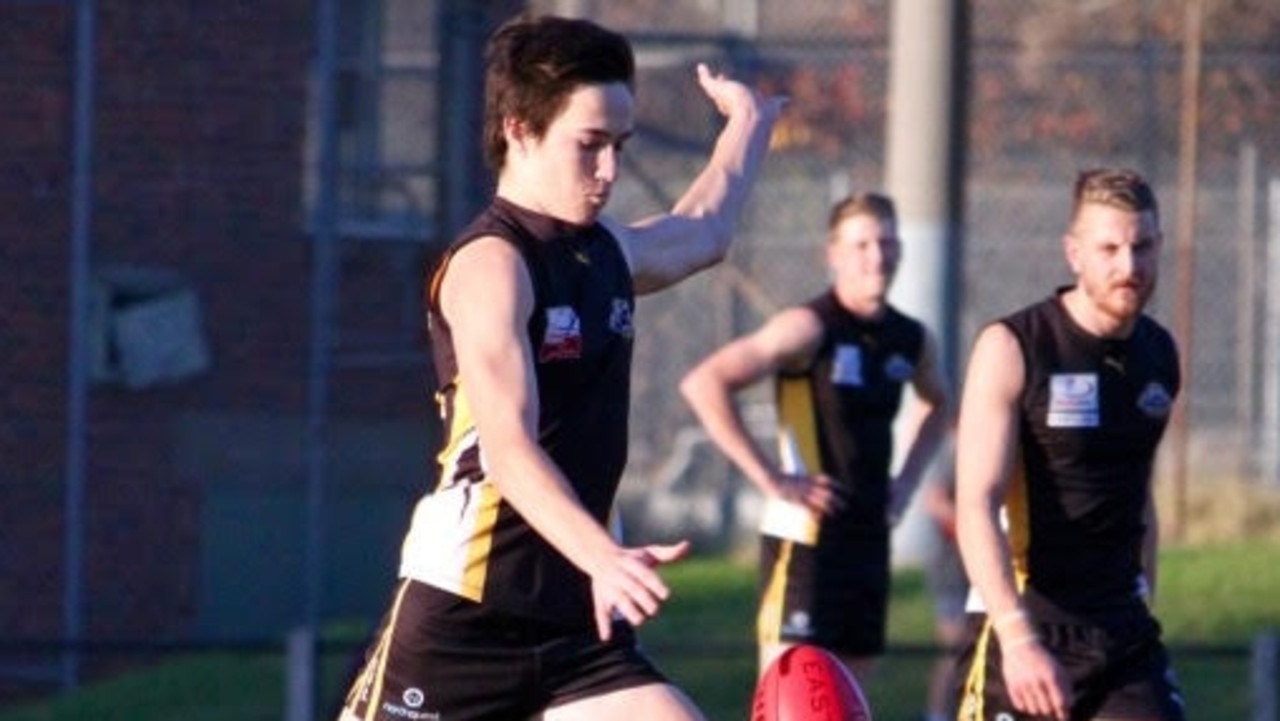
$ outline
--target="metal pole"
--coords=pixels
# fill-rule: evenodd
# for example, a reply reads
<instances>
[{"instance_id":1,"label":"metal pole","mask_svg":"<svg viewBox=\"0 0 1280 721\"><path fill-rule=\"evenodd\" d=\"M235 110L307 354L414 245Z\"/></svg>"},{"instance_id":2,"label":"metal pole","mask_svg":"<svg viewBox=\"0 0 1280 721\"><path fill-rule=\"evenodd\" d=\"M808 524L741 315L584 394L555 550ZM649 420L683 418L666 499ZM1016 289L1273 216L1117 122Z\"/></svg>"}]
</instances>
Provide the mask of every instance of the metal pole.
<instances>
[{"instance_id":1,"label":"metal pole","mask_svg":"<svg viewBox=\"0 0 1280 721\"><path fill-rule=\"evenodd\" d=\"M962 214L964 105L967 61L967 3L962 0L896 0L892 12L885 186L897 205L904 254L900 276L891 292L894 302L921 319L938 337L943 363L949 377L954 380L962 251L961 220Z\"/></svg>"},{"instance_id":2,"label":"metal pole","mask_svg":"<svg viewBox=\"0 0 1280 721\"><path fill-rule=\"evenodd\" d=\"M966 0L896 0L890 18L890 52L886 171L885 186L897 205L904 260L890 299L905 311L921 319L938 340L940 360L946 376L955 387L962 246L963 131L965 126L969 12ZM909 514L895 534L895 555L900 562L922 555L928 541L927 526L917 514ZM901 433L902 420L894 428Z\"/></svg>"},{"instance_id":3,"label":"metal pole","mask_svg":"<svg viewBox=\"0 0 1280 721\"><path fill-rule=\"evenodd\" d=\"M1266 301L1264 312L1264 353L1262 375L1261 441L1262 457L1262 475L1272 488L1280 488L1280 179L1271 179L1268 189L1268 230L1266 268L1264 278Z\"/></svg>"},{"instance_id":4,"label":"metal pole","mask_svg":"<svg viewBox=\"0 0 1280 721\"><path fill-rule=\"evenodd\" d=\"M482 155L477 129L483 124L483 101L479 96L483 81L478 38L484 33L484 8L444 1L440 7L441 82L439 86L443 111L439 117L440 166L443 170L439 191L439 231L443 240L451 239L477 212L488 194L477 192L480 159Z\"/></svg>"},{"instance_id":5,"label":"metal pole","mask_svg":"<svg viewBox=\"0 0 1280 721\"><path fill-rule=\"evenodd\" d=\"M1251 721L1277 721L1278 703L1276 685L1278 656L1280 658L1280 639L1275 631L1266 631L1256 636L1251 646L1250 678L1252 714Z\"/></svg>"},{"instance_id":6,"label":"metal pole","mask_svg":"<svg viewBox=\"0 0 1280 721\"><path fill-rule=\"evenodd\" d=\"M285 721L313 721L316 717L315 711L317 665L315 659L315 652L317 641L317 633L313 627L301 627L291 631L286 640L285 653Z\"/></svg>"},{"instance_id":7,"label":"metal pole","mask_svg":"<svg viewBox=\"0 0 1280 721\"><path fill-rule=\"evenodd\" d=\"M760 0L739 0L722 4L721 8L723 29L728 32L737 34L744 39L755 39L759 37L760 29Z\"/></svg>"},{"instance_id":8,"label":"metal pole","mask_svg":"<svg viewBox=\"0 0 1280 721\"><path fill-rule=\"evenodd\" d=\"M318 184L312 244L311 302L306 440L307 483L305 492L304 585L302 628L310 632L293 637L309 643L307 656L314 665L316 633L322 614L324 560L327 439L330 370L332 365L334 307L337 290L338 247L337 227L338 209L338 110L336 106L335 77L337 66L338 0L319 0L317 4L317 59L315 68L320 127L318 155ZM314 718L315 688L306 692L292 691L293 712L304 718ZM291 647L293 655L299 653L296 639Z\"/></svg>"},{"instance_id":9,"label":"metal pole","mask_svg":"<svg viewBox=\"0 0 1280 721\"><path fill-rule=\"evenodd\" d=\"M554 2L555 14L567 17L571 17L589 19L595 16L596 13L594 0L557 0Z\"/></svg>"},{"instance_id":10,"label":"metal pole","mask_svg":"<svg viewBox=\"0 0 1280 721\"><path fill-rule=\"evenodd\" d=\"M514 0L488 0L484 3L465 0L450 0L440 4L441 94L441 111L439 123L440 166L443 170L439 193L439 241L447 242L486 205L492 193L492 177L484 171L484 154L479 129L483 124L483 91L486 69L483 62L483 49L490 34L500 24L521 11L522 4ZM577 9L585 11L591 9L584 6Z\"/></svg>"},{"instance_id":11,"label":"metal pole","mask_svg":"<svg viewBox=\"0 0 1280 721\"><path fill-rule=\"evenodd\" d=\"M70 690L79 683L80 654L76 646L83 638L83 584L87 450L88 373L88 306L92 257L94 92L95 0L77 0L74 30L75 64L73 111L70 271L70 302L67 399L67 430L65 474L63 627L67 646L62 658L61 681L64 690Z\"/></svg>"},{"instance_id":12,"label":"metal pole","mask_svg":"<svg viewBox=\"0 0 1280 721\"><path fill-rule=\"evenodd\" d=\"M1159 97L1159 59L1160 45L1153 33L1144 31L1140 42L1141 66L1143 75L1141 105L1142 121L1145 128L1154 128L1159 126L1162 107ZM1142 165L1149 178L1158 177L1160 172L1159 134L1152 132L1140 133L1137 142ZM1161 9L1156 7L1157 0L1143 0L1140 21L1143 28L1150 28Z\"/></svg>"},{"instance_id":13,"label":"metal pole","mask_svg":"<svg viewBox=\"0 0 1280 721\"><path fill-rule=\"evenodd\" d=\"M1197 217L1197 165L1199 102L1202 47L1202 6L1200 0L1184 0L1184 21L1177 216L1177 281L1174 312L1174 332L1181 346L1182 384L1181 398L1171 421L1174 490L1175 496L1171 533L1174 539L1182 538L1186 521L1189 431L1193 382L1193 361L1194 346L1193 327L1195 291L1195 225Z\"/></svg>"},{"instance_id":14,"label":"metal pole","mask_svg":"<svg viewBox=\"0 0 1280 721\"><path fill-rule=\"evenodd\" d=\"M1256 145L1245 143L1241 149L1237 187L1238 271L1237 298L1236 429L1237 441L1242 449L1239 455L1239 471L1243 477L1251 477L1256 470L1256 420L1257 403L1255 391L1256 324L1257 314L1256 302L1258 261L1256 227L1258 156Z\"/></svg>"}]
</instances>

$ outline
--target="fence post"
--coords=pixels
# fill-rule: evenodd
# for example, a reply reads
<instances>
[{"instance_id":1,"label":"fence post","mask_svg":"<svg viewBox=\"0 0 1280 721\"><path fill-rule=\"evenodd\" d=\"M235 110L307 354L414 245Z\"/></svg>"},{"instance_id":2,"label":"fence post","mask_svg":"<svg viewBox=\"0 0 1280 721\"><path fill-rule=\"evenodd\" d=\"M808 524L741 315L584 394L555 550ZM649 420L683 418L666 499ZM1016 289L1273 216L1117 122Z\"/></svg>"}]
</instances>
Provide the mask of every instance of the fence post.
<instances>
[{"instance_id":1,"label":"fence post","mask_svg":"<svg viewBox=\"0 0 1280 721\"><path fill-rule=\"evenodd\" d=\"M1280 651L1280 636L1274 631L1267 631L1256 636L1252 644L1250 669L1251 679L1252 721L1277 721L1277 681L1280 677L1277 667L1278 649Z\"/></svg>"},{"instance_id":2,"label":"fence post","mask_svg":"<svg viewBox=\"0 0 1280 721\"><path fill-rule=\"evenodd\" d=\"M312 626L303 626L295 629L289 633L286 646L286 676L285 721L313 721L316 717L314 708L316 696L315 680L316 660L316 633Z\"/></svg>"},{"instance_id":3,"label":"fence post","mask_svg":"<svg viewBox=\"0 0 1280 721\"><path fill-rule=\"evenodd\" d=\"M1268 221L1266 267L1263 279L1266 296L1264 311L1264 337L1262 377L1262 477L1272 488L1280 488L1280 344L1280 288L1276 287L1280 279L1280 178L1272 178L1268 185Z\"/></svg>"}]
</instances>

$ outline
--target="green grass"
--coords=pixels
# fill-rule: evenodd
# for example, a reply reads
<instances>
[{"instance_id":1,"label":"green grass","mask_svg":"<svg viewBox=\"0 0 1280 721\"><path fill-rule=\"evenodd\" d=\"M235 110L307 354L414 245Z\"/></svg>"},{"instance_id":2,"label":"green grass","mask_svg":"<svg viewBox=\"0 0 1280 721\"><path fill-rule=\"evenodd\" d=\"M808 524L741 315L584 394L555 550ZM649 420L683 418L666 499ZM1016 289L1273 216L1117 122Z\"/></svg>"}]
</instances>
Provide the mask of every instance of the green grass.
<instances>
[{"instance_id":1,"label":"green grass","mask_svg":"<svg viewBox=\"0 0 1280 721\"><path fill-rule=\"evenodd\" d=\"M1167 549L1162 552L1157 607L1193 719L1233 721L1249 718L1249 644L1261 630L1280 630L1280 571L1272 560L1280 550L1280 542ZM697 700L711 719L746 719L755 664L753 654L754 575L749 565L730 565L714 560L697 560L673 568L666 574L678 598L643 633L660 665ZM932 603L919 571L909 570L895 573L889 628L890 650L865 688L879 719L904 720L917 717L925 697L925 682L934 656L924 648L932 644ZM689 652L690 638L706 644L705 651Z\"/></svg>"},{"instance_id":2,"label":"green grass","mask_svg":"<svg viewBox=\"0 0 1280 721\"><path fill-rule=\"evenodd\" d=\"M1190 707L1190 717L1202 721L1235 721L1249 717L1249 644L1260 631L1280 628L1280 573L1271 561L1280 551L1280 541L1166 549L1162 554L1157 606ZM125 721L279 720L282 713L285 681L279 655L221 652L187 655L92 683L76 693L0 711L0 721ZM753 637L755 582L753 564L708 558L688 561L666 571L676 597L642 633L643 641L664 670L694 697L710 719L746 719L755 670ZM904 721L915 718L924 697L924 684L932 658L930 600L919 571L907 570L895 574L889 633L891 648L866 689L880 721ZM326 656L321 670L324 689L323 713L339 694L351 654L338 651ZM337 631L333 637L355 641L364 629L361 623Z\"/></svg>"}]
</instances>

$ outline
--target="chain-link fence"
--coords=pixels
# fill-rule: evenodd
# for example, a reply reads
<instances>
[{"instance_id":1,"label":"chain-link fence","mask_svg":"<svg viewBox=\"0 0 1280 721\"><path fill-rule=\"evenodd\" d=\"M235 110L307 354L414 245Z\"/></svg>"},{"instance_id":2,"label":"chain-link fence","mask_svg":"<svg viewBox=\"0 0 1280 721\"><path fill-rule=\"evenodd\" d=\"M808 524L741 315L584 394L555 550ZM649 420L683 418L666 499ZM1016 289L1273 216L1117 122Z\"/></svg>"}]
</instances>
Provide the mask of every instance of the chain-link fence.
<instances>
[{"instance_id":1,"label":"chain-link fence","mask_svg":"<svg viewBox=\"0 0 1280 721\"><path fill-rule=\"evenodd\" d=\"M1160 288L1150 312L1176 331L1177 303L1189 304L1192 334L1180 339L1187 362L1187 447L1192 483L1274 480L1275 428L1264 425L1267 381L1265 298L1268 237L1278 222L1266 214L1266 192L1280 152L1280 136L1265 107L1280 100L1264 80L1280 73L1276 43L1280 17L1262 4L1209 3L1206 7L1192 252L1179 245L1183 55L1179 2L1132 2L1083 7L1038 3L977 3L973 4L962 234L960 360L981 324L1045 296L1070 278L1059 242L1068 219L1070 186L1079 170L1104 165L1137 167L1157 188L1165 234ZM667 483L679 486L685 521L712 531L733 520L736 478L706 445L674 388L683 372L718 343L758 326L768 313L817 293L826 283L821 250L827 209L844 192L883 188L888 52L885 40L890 3L799 3L785 9L759 2L749 14L717 3L664 8L658 13L597 7L601 20L617 23L636 37L641 60L639 141L629 149L631 178L616 195L614 210L627 215L668 205L703 155L697 139L711 134L688 68L696 60L709 60L792 98L729 262L673 292L641 303L632 471L644 495ZM657 521L671 523L673 505L651 500ZM1195 279L1183 288L1178 275L1191 262ZM690 486L705 494L702 503L688 503Z\"/></svg>"}]
</instances>

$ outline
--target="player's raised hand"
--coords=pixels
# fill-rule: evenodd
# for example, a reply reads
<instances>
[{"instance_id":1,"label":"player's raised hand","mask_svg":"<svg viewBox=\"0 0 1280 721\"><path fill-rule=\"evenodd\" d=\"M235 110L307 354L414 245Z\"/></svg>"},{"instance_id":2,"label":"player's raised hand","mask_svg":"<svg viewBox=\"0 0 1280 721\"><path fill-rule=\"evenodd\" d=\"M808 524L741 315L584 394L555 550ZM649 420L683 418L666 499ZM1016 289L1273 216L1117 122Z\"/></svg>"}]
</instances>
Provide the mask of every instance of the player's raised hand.
<instances>
[{"instance_id":1,"label":"player's raised hand","mask_svg":"<svg viewBox=\"0 0 1280 721\"><path fill-rule=\"evenodd\" d=\"M697 67L697 80L704 93L710 98L721 114L730 117L738 113L753 112L770 119L776 118L787 101L783 96L772 96L767 98L739 81L731 79L722 73L713 73L705 63L699 63Z\"/></svg>"}]
</instances>

